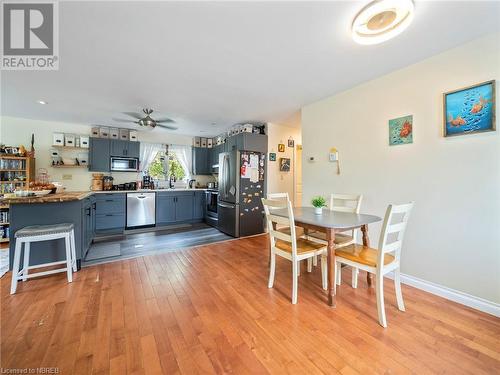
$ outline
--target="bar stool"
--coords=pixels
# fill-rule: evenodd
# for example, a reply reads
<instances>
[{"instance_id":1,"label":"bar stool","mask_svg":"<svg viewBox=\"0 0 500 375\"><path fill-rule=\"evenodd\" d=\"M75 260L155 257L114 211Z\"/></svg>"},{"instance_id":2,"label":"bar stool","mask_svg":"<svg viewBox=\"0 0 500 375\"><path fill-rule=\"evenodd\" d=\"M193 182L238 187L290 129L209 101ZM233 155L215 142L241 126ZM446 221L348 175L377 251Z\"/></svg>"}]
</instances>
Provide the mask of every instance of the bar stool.
<instances>
[{"instance_id":1,"label":"bar stool","mask_svg":"<svg viewBox=\"0 0 500 375\"><path fill-rule=\"evenodd\" d=\"M77 272L74 231L74 225L70 223L62 223L53 225L42 225L28 226L18 230L15 234L16 239L12 274L11 289L10 294L15 294L17 287L17 282L20 280L26 281L27 279L66 271L68 282L72 282L72 271ZM30 248L30 243L35 242L52 240L65 239L66 259L61 261L46 263L29 266ZM29 270L35 268L52 266L66 263L66 267L57 269L29 274ZM24 260L23 268L19 271L21 253L24 242Z\"/></svg>"}]
</instances>

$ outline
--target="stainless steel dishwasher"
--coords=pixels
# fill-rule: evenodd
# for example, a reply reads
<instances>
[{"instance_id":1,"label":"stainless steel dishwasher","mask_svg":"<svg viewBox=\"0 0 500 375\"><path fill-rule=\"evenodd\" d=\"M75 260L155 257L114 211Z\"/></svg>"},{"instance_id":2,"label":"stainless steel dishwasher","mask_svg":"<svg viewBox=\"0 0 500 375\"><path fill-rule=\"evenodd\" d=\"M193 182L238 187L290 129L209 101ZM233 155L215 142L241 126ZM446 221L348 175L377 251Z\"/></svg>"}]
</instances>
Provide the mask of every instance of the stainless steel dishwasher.
<instances>
[{"instance_id":1,"label":"stainless steel dishwasher","mask_svg":"<svg viewBox=\"0 0 500 375\"><path fill-rule=\"evenodd\" d=\"M127 193L127 228L130 228L155 225L156 220L155 217L155 211L156 193L152 192L147 192L143 193Z\"/></svg>"}]
</instances>

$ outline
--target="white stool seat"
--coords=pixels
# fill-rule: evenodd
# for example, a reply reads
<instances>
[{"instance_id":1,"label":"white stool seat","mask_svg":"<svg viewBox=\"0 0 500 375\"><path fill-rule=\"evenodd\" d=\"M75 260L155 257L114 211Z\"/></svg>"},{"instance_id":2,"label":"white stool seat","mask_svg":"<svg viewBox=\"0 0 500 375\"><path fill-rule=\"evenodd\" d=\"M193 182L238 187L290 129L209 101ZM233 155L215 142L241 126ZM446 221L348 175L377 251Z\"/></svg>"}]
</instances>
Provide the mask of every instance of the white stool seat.
<instances>
[{"instance_id":1,"label":"white stool seat","mask_svg":"<svg viewBox=\"0 0 500 375\"><path fill-rule=\"evenodd\" d=\"M16 238L38 236L43 236L48 235L68 233L74 229L74 225L70 223L61 223L63 224L47 225L40 225L28 226L21 229L16 232L15 235Z\"/></svg>"},{"instance_id":2,"label":"white stool seat","mask_svg":"<svg viewBox=\"0 0 500 375\"><path fill-rule=\"evenodd\" d=\"M76 251L74 233L74 225L71 223L62 223L51 225L40 225L28 226L18 230L15 234L16 239L12 274L11 289L11 294L15 293L17 288L17 284L19 280L25 281L29 278L47 275L60 272L66 272L67 276L68 282L72 282L72 272L77 272L76 261ZM29 266L30 250L30 243L36 242L52 240L65 239L66 260L54 262L33 265ZM60 264L66 264L66 267L29 274L30 269L59 265ZM21 254L23 249L24 244L23 268L19 270Z\"/></svg>"}]
</instances>

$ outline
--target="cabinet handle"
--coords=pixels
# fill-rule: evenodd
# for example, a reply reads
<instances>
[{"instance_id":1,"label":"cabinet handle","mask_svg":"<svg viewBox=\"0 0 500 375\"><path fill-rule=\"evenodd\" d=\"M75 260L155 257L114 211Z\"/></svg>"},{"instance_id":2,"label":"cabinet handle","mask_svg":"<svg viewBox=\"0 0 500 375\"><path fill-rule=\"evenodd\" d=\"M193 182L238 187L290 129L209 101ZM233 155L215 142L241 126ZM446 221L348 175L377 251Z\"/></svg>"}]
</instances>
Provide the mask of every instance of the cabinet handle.
<instances>
[{"instance_id":1,"label":"cabinet handle","mask_svg":"<svg viewBox=\"0 0 500 375\"><path fill-rule=\"evenodd\" d=\"M112 199L109 199L105 200L105 202L113 202L113 200Z\"/></svg>"},{"instance_id":2,"label":"cabinet handle","mask_svg":"<svg viewBox=\"0 0 500 375\"><path fill-rule=\"evenodd\" d=\"M111 214L107 214L104 216L110 217L114 215Z\"/></svg>"}]
</instances>

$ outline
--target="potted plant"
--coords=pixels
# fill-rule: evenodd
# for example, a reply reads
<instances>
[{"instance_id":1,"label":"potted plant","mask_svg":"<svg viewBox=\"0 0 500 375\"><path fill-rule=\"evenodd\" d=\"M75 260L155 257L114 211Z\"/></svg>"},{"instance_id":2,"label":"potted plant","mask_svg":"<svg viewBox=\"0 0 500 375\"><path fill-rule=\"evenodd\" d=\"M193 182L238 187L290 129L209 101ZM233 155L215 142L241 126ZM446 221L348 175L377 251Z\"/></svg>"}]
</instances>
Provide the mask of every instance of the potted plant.
<instances>
[{"instance_id":1,"label":"potted plant","mask_svg":"<svg viewBox=\"0 0 500 375\"><path fill-rule=\"evenodd\" d=\"M315 209L315 214L320 215L322 214L322 211L323 207L326 207L326 202L325 198L321 196L316 196L318 197L314 197L311 202L312 204Z\"/></svg>"}]
</instances>

